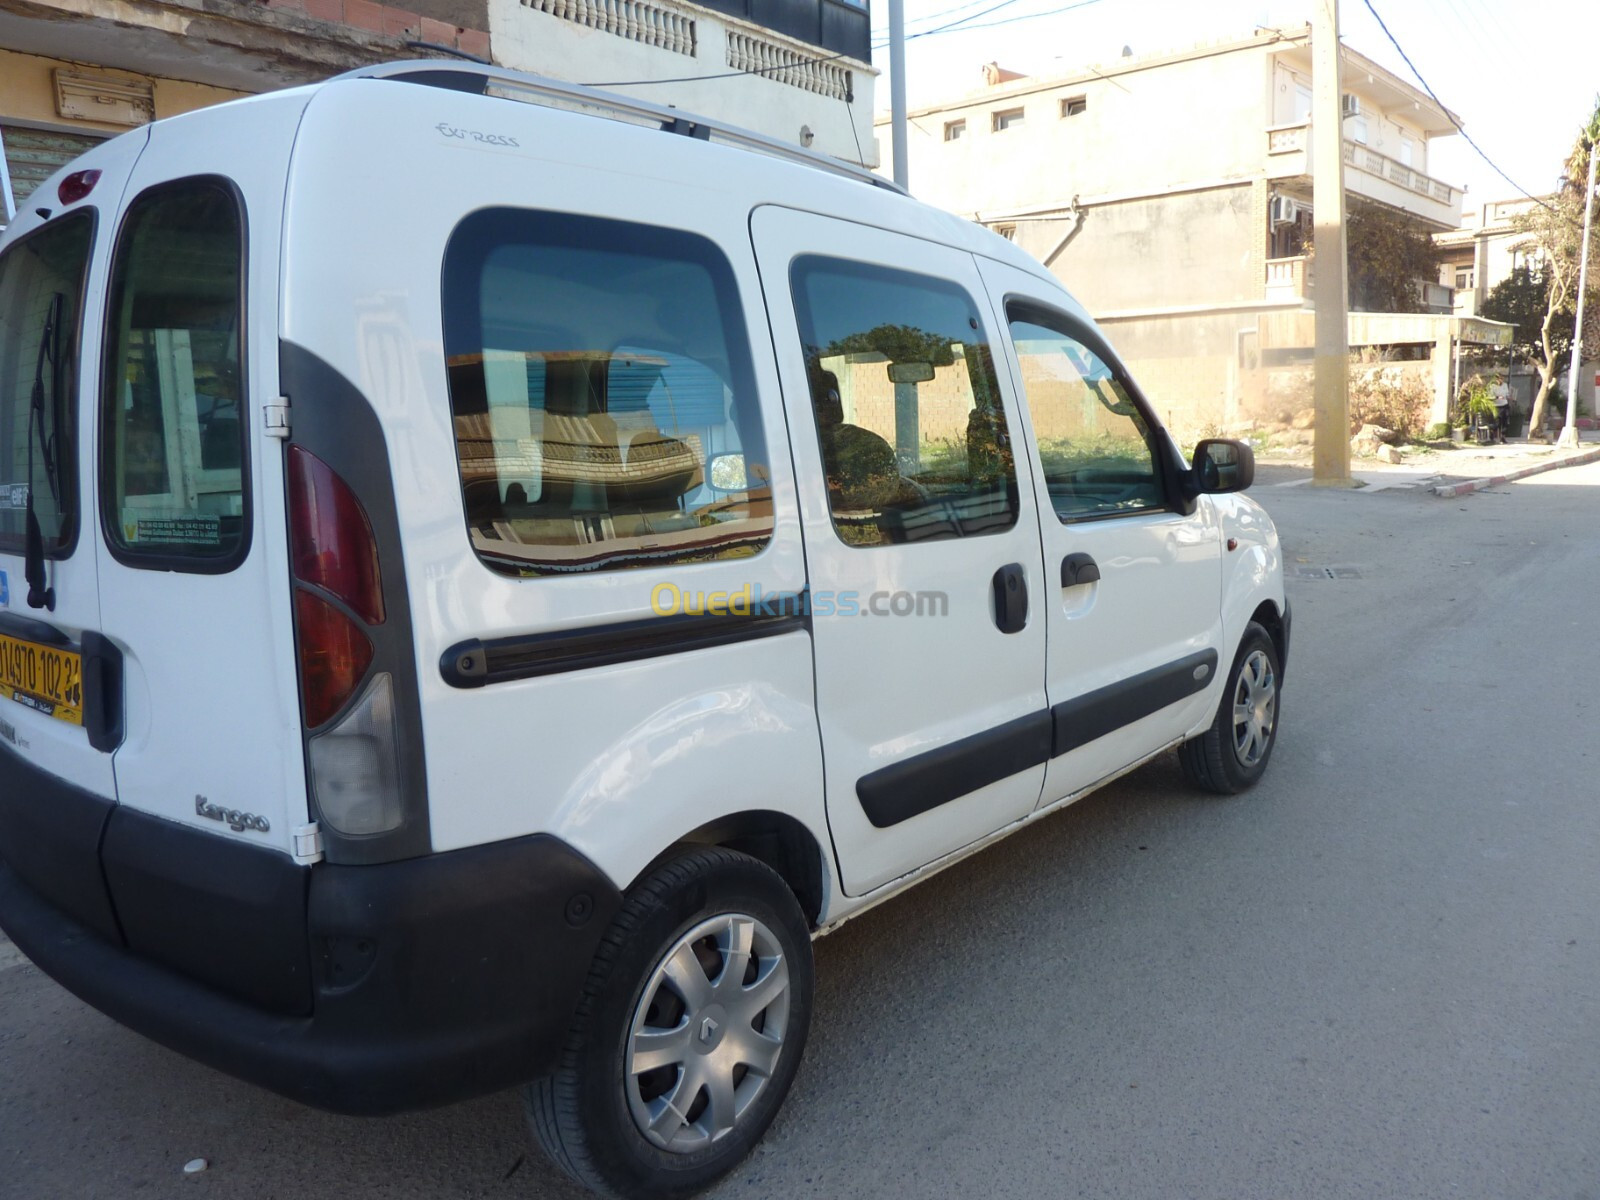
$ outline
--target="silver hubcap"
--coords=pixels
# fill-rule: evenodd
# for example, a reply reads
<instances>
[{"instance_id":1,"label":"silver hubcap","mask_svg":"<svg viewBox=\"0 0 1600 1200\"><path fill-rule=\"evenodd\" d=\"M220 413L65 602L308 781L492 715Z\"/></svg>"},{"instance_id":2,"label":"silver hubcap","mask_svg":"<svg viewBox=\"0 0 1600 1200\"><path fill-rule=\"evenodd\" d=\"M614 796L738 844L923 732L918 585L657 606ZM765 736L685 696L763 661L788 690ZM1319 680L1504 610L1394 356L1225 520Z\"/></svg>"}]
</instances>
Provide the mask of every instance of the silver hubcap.
<instances>
[{"instance_id":1,"label":"silver hubcap","mask_svg":"<svg viewBox=\"0 0 1600 1200\"><path fill-rule=\"evenodd\" d=\"M656 1146L675 1153L690 1153L731 1132L766 1086L778 1062L788 1026L790 994L788 968L777 939L762 922L742 914L722 914L701 923L682 937L657 964L644 989L630 1027L625 1066L629 1108L639 1129Z\"/></svg>"},{"instance_id":2,"label":"silver hubcap","mask_svg":"<svg viewBox=\"0 0 1600 1200\"><path fill-rule=\"evenodd\" d=\"M1250 768L1260 762L1270 744L1275 722L1277 684L1271 663L1264 651L1256 650L1251 652L1243 665L1234 694L1233 726L1235 750L1239 763Z\"/></svg>"}]
</instances>

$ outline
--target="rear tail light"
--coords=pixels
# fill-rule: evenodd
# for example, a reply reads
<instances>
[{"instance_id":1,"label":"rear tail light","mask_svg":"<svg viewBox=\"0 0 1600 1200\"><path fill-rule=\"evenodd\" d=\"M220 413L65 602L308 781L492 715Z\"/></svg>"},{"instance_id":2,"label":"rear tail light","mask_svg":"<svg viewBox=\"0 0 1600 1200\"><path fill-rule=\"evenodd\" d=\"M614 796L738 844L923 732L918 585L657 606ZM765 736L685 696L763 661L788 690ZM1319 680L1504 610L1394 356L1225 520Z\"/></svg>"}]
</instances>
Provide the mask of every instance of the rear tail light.
<instances>
[{"instance_id":1,"label":"rear tail light","mask_svg":"<svg viewBox=\"0 0 1600 1200\"><path fill-rule=\"evenodd\" d=\"M366 512L346 483L324 462L299 446L289 447L291 546L293 571L297 580L325 589L348 606L369 625L381 624L385 618L377 547Z\"/></svg>"},{"instance_id":2,"label":"rear tail light","mask_svg":"<svg viewBox=\"0 0 1600 1200\"><path fill-rule=\"evenodd\" d=\"M298 638L301 691L307 727L314 729L328 721L356 691L372 661L374 648L357 623L329 603L306 591L296 591L295 612Z\"/></svg>"},{"instance_id":3,"label":"rear tail light","mask_svg":"<svg viewBox=\"0 0 1600 1200\"><path fill-rule=\"evenodd\" d=\"M378 549L367 513L349 486L325 462L295 444L288 451L290 549L302 704L308 738L309 783L320 819L337 833L353 836L380 834L399 827L403 819L393 678L381 670L366 682L376 651L368 630L385 622Z\"/></svg>"},{"instance_id":4,"label":"rear tail light","mask_svg":"<svg viewBox=\"0 0 1600 1200\"><path fill-rule=\"evenodd\" d=\"M392 681L388 672L379 672L347 715L328 730L310 739L309 748L312 788L319 815L335 832L355 836L383 833L399 826L403 817Z\"/></svg>"}]
</instances>

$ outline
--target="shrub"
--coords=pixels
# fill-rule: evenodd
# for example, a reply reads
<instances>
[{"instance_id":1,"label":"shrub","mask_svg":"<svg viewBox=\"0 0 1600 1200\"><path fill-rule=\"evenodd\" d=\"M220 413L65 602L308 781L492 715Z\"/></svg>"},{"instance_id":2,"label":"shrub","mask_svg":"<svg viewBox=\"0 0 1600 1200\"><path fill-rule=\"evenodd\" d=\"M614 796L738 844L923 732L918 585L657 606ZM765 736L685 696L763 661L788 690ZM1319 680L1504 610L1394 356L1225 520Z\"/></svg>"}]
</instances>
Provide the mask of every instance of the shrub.
<instances>
[{"instance_id":1,"label":"shrub","mask_svg":"<svg viewBox=\"0 0 1600 1200\"><path fill-rule=\"evenodd\" d=\"M1414 439L1422 430L1422 423L1431 404L1431 392L1421 380L1404 376L1394 378L1381 374L1352 377L1349 388L1349 410L1353 435L1364 424L1378 425L1394 431L1404 439Z\"/></svg>"}]
</instances>

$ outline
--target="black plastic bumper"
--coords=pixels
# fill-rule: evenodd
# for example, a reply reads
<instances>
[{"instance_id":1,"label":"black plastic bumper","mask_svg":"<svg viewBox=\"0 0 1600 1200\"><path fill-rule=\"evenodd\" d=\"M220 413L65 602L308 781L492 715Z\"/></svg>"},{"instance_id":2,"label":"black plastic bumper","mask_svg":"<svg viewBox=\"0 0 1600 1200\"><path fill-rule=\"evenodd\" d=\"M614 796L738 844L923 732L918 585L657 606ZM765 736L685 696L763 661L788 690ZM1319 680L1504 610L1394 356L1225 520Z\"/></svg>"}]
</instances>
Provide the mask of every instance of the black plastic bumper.
<instances>
[{"instance_id":1,"label":"black plastic bumper","mask_svg":"<svg viewBox=\"0 0 1600 1200\"><path fill-rule=\"evenodd\" d=\"M451 1102L537 1078L552 1069L599 939L620 905L621 895L593 865L559 839L538 835L385 865L300 867L277 855L284 875L268 892L285 897L293 920L304 920L300 960L309 963L309 1007L303 1016L271 1007L273 995L247 996L168 965L176 959L200 961L209 946L220 958L248 961L255 921L266 920L277 938L285 923L262 913L222 932L215 921L190 922L176 905L158 927L148 879L161 875L159 850L143 862L144 891L119 904L117 875L108 888L112 913L124 907L165 940L159 948L142 950L131 937L70 915L5 862L0 862L0 926L37 965L86 1002L153 1040L228 1073L310 1105L336 1112L375 1115ZM139 843L147 855L168 836L189 851L196 837L224 862L239 847L230 841L111 807L108 827L121 816L140 817ZM21 862L30 848L12 839L0 843L0 856ZM204 909L191 878L181 892ZM218 895L218 909L229 910L234 898ZM27 798L0 795L5 808Z\"/></svg>"}]
</instances>

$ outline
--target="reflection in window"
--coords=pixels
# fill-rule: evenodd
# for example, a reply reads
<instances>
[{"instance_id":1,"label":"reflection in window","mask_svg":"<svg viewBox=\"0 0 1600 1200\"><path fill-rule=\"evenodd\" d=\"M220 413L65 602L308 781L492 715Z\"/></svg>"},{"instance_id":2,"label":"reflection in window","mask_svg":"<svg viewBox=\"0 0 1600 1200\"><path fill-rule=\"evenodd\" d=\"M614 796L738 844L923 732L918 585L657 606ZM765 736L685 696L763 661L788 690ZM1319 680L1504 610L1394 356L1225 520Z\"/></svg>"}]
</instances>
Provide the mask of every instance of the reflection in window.
<instances>
[{"instance_id":1,"label":"reflection in window","mask_svg":"<svg viewBox=\"0 0 1600 1200\"><path fill-rule=\"evenodd\" d=\"M77 499L75 398L78 373L78 319L93 227L91 215L83 211L63 217L13 244L0 261L0 548L20 553L25 546L26 518L30 497L47 554L73 540Z\"/></svg>"},{"instance_id":2,"label":"reflection in window","mask_svg":"<svg viewBox=\"0 0 1600 1200\"><path fill-rule=\"evenodd\" d=\"M106 428L105 469L112 483L103 498L107 536L123 554L161 559L224 560L239 550L244 534L242 385L240 360L242 228L234 197L220 184L196 180L154 190L134 203L126 220L116 262L111 303L111 332L102 402Z\"/></svg>"},{"instance_id":3,"label":"reflection in window","mask_svg":"<svg viewBox=\"0 0 1600 1200\"><path fill-rule=\"evenodd\" d=\"M982 534L1011 528L1017 517L1017 489L1009 436L989 346L971 298L955 284L909 273L815 257L797 258L791 273L833 520L840 537L851 545L866 546Z\"/></svg>"},{"instance_id":4,"label":"reflection in window","mask_svg":"<svg viewBox=\"0 0 1600 1200\"><path fill-rule=\"evenodd\" d=\"M458 459L469 534L479 558L502 573L528 576L656 566L754 555L771 539L772 502L750 358L731 270L711 242L680 232L577 216L499 209L473 214L460 225L447 250L444 278L445 344Z\"/></svg>"},{"instance_id":5,"label":"reflection in window","mask_svg":"<svg viewBox=\"0 0 1600 1200\"><path fill-rule=\"evenodd\" d=\"M1047 310L1016 303L1008 306L1008 316L1048 492L1055 511L1064 520L1124 513L1163 506L1163 489L1152 447L1151 430L1115 372L1093 351L1058 327L1061 320Z\"/></svg>"}]
</instances>

